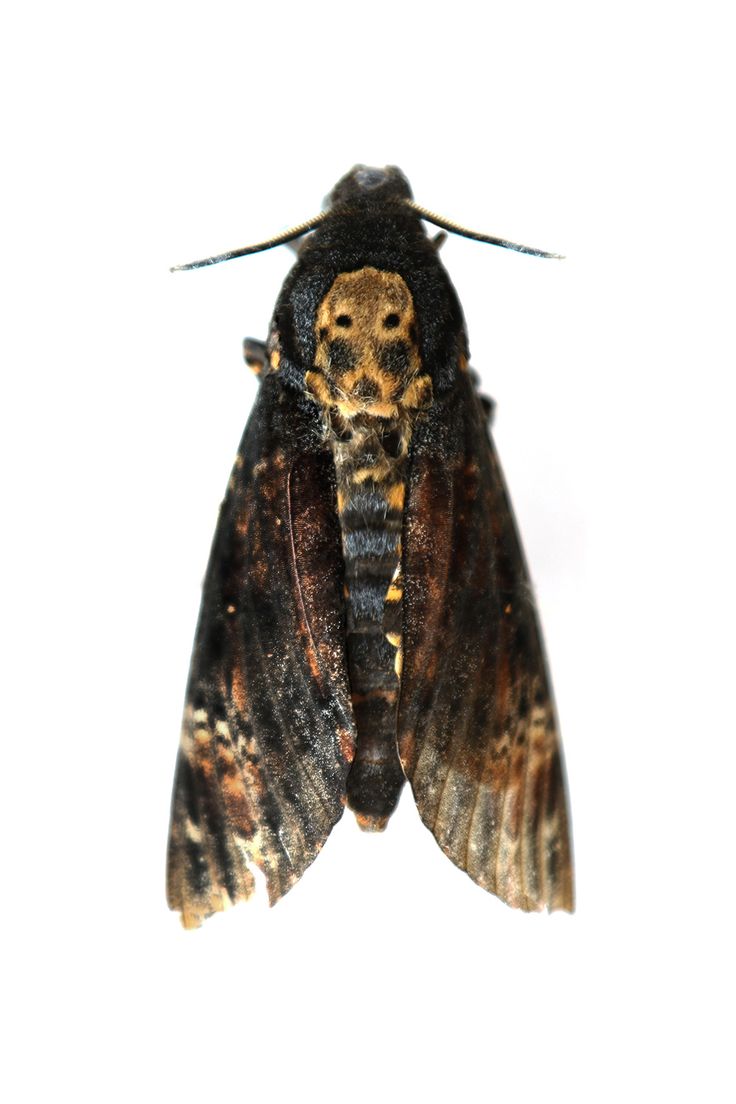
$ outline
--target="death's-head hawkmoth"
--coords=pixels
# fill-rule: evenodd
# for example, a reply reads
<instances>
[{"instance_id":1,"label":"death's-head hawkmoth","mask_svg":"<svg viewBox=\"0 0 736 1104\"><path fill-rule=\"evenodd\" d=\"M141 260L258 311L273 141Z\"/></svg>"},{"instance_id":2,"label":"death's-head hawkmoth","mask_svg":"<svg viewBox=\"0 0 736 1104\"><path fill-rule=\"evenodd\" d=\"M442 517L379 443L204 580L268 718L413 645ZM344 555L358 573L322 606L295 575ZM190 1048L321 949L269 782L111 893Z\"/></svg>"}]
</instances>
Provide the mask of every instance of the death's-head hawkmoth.
<instances>
[{"instance_id":1,"label":"death's-head hawkmoth","mask_svg":"<svg viewBox=\"0 0 736 1104\"><path fill-rule=\"evenodd\" d=\"M315 858L347 803L366 830L383 830L408 779L422 819L446 854L478 884L521 910L573 909L573 885L565 786L552 697L528 573L488 425L489 404L479 394L468 360L466 331L458 298L438 255L440 237L429 238L424 223L530 253L540 252L465 230L416 206L401 171L357 166L335 186L323 214L267 242L189 266L194 267L296 239L298 256L278 298L267 343L246 340L244 353L262 379L222 505L204 586L174 787L168 858L168 900L188 928L254 892L256 867L264 874L271 904L289 890Z\"/></svg>"}]
</instances>

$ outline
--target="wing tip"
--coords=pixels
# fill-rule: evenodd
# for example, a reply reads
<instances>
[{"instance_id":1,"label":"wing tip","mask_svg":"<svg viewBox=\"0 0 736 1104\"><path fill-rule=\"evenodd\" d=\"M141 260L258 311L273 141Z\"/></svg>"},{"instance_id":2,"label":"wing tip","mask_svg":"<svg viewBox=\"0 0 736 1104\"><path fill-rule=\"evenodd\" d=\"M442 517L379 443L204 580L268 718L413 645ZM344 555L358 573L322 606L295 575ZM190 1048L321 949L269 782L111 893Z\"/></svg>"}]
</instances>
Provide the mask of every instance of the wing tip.
<instances>
[{"instance_id":1,"label":"wing tip","mask_svg":"<svg viewBox=\"0 0 736 1104\"><path fill-rule=\"evenodd\" d=\"M170 910L179 914L179 919L182 927L186 930L195 930L201 927L207 919L215 915L229 910L241 902L250 900L254 896L255 885L244 887L243 891L232 897L224 887L213 888L207 896L200 895L189 897L181 893L174 894L170 891L167 895L167 903Z\"/></svg>"},{"instance_id":2,"label":"wing tip","mask_svg":"<svg viewBox=\"0 0 736 1104\"><path fill-rule=\"evenodd\" d=\"M469 874L471 878L483 889L495 896L510 908L527 913L543 913L564 912L571 914L575 912L575 904L574 895L571 885L552 887L551 892L543 895L533 896L523 892L516 885L512 890L498 885L491 887L485 885Z\"/></svg>"}]
</instances>

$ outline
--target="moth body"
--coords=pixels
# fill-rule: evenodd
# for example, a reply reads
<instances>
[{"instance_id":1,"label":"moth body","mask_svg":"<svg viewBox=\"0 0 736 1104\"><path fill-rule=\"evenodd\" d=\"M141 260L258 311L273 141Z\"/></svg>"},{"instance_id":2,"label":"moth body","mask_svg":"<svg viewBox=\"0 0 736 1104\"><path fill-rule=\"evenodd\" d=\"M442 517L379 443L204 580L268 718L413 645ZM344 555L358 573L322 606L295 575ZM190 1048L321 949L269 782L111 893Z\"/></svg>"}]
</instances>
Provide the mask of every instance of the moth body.
<instances>
[{"instance_id":1,"label":"moth body","mask_svg":"<svg viewBox=\"0 0 736 1104\"><path fill-rule=\"evenodd\" d=\"M342 537L346 610L346 659L357 738L355 756L347 780L347 799L362 829L382 830L395 807L405 780L398 754L396 721L402 657L401 642L402 612L401 537L412 426L420 411L431 403L432 381L422 368L413 298L401 275L367 267L338 275L317 309L315 325L316 362L305 378L308 391L318 403L335 464L338 513Z\"/></svg>"},{"instance_id":2,"label":"moth body","mask_svg":"<svg viewBox=\"0 0 736 1104\"><path fill-rule=\"evenodd\" d=\"M168 868L168 901L188 927L254 891L253 867L263 871L272 904L300 878L348 804L362 829L383 830L408 779L421 816L447 855L483 887L520 909L572 908L572 874L564 781L550 686L523 554L487 425L487 410L469 370L465 326L457 297L399 170L357 167L336 185L326 213L309 225L275 308L268 342L245 342L246 361L261 375L260 393L246 429L215 534L195 643L173 799Z\"/></svg>"}]
</instances>

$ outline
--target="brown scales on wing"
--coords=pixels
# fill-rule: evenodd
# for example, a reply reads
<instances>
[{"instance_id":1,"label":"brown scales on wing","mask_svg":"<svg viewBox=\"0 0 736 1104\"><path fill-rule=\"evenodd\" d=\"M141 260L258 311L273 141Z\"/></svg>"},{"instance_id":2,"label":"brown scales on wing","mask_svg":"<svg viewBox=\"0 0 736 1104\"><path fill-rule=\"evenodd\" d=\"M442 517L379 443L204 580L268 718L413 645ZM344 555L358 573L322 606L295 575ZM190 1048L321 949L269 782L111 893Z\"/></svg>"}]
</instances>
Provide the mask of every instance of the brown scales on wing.
<instances>
[{"instance_id":1,"label":"brown scales on wing","mask_svg":"<svg viewBox=\"0 0 736 1104\"><path fill-rule=\"evenodd\" d=\"M404 565L408 580L403 619L407 655L398 720L399 754L422 818L446 854L484 888L521 910L573 909L573 880L564 779L553 702L527 570L496 455L485 429L485 412L467 376L459 377L454 392L437 401L414 435L408 504L404 520Z\"/></svg>"},{"instance_id":2,"label":"brown scales on wing","mask_svg":"<svg viewBox=\"0 0 736 1104\"><path fill-rule=\"evenodd\" d=\"M184 927L196 927L209 915L253 894L256 870L264 875L271 904L289 890L313 861L344 809L346 776L353 756L354 734L344 653L340 534L334 510L334 470L314 420L272 374L266 374L230 480L210 558L193 657L172 805L167 884L169 906L181 912ZM284 539L286 520L297 539Z\"/></svg>"},{"instance_id":3,"label":"brown scales on wing","mask_svg":"<svg viewBox=\"0 0 736 1104\"><path fill-rule=\"evenodd\" d=\"M432 402L432 382L423 372L418 347L416 314L411 294L401 275L368 267L338 276L318 308L315 325L317 346L313 370L305 375L309 392L320 404L335 463L338 511L342 535L347 611L347 654L352 703L358 737L356 755L347 782L348 801L362 829L382 831L394 809L405 779L396 748L396 721L401 665L401 617L402 613L401 542L409 447L417 413Z\"/></svg>"}]
</instances>

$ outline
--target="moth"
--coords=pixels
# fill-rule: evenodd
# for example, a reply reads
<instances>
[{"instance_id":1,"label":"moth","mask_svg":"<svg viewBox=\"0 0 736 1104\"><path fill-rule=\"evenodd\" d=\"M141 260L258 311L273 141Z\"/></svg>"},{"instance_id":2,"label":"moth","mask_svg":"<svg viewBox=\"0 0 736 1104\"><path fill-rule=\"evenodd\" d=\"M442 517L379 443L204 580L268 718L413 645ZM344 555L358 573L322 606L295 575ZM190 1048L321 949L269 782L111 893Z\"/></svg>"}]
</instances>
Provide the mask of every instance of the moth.
<instances>
[{"instance_id":1,"label":"moth","mask_svg":"<svg viewBox=\"0 0 736 1104\"><path fill-rule=\"evenodd\" d=\"M256 869L263 872L271 905L294 885L317 855L347 804L365 831L383 831L408 779L422 820L447 856L482 887L520 910L573 909L573 883L566 792L552 696L530 581L509 500L489 431L489 410L468 363L468 343L460 302L438 255L443 233L431 239L424 224L541 256L555 256L465 229L418 206L401 171L357 166L336 184L321 215L270 240L183 267L197 267L297 240L297 258L277 301L267 342L245 340L246 359L260 376L259 392L239 449L214 536L193 652L173 794L167 870L168 902L188 928L254 893Z\"/></svg>"}]
</instances>

